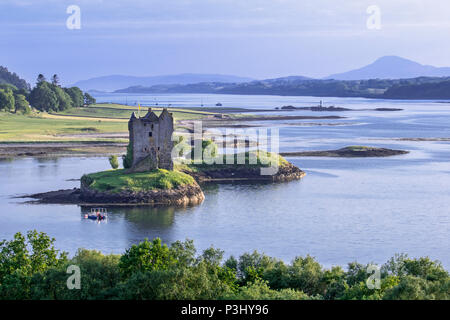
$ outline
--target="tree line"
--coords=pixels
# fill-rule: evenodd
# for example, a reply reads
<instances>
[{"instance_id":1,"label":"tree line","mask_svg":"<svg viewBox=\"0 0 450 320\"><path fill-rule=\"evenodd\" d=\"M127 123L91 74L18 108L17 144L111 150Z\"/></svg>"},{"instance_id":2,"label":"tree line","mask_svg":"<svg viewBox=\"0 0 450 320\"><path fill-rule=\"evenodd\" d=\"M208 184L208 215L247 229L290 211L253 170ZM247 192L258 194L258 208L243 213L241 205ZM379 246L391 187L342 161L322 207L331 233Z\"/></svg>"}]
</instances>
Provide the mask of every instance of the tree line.
<instances>
[{"instance_id":1,"label":"tree line","mask_svg":"<svg viewBox=\"0 0 450 320\"><path fill-rule=\"evenodd\" d=\"M450 276L440 263L426 258L413 259L403 255L397 255L381 266L379 286L369 288L366 281L370 275L367 265L355 262L349 263L346 270L338 266L324 269L312 256L297 257L290 263L255 252L242 254L239 258L231 257L224 261L224 251L211 247L198 254L192 241L177 241L168 246L159 239L146 240L130 247L121 255L103 255L100 251L79 249L73 258L68 258L67 253L55 250L54 240L46 234L31 231L25 236L18 232L11 241L0 241L0 299L158 299L238 299L242 300L265 299L319 299L332 300L355 299L450 299ZM70 265L79 268L79 288L68 289Z\"/></svg>"},{"instance_id":2,"label":"tree line","mask_svg":"<svg viewBox=\"0 0 450 320\"><path fill-rule=\"evenodd\" d=\"M189 93L222 94L263 95L302 96L333 97L359 97L389 99L450 99L449 96L450 77L420 77L408 79L380 79L358 80L312 79L295 79L289 78L283 78L263 80L256 80L251 82L239 83L230 83L208 82L189 84L178 84L156 85L150 87L140 86L134 86L124 89L117 90L114 92L123 93Z\"/></svg>"},{"instance_id":3,"label":"tree line","mask_svg":"<svg viewBox=\"0 0 450 320\"><path fill-rule=\"evenodd\" d=\"M23 87L19 88L9 83L0 84L0 111L5 111L26 114L30 113L33 108L39 111L52 112L64 111L73 107L80 107L96 103L96 100L88 93L83 91L77 87L71 87L67 88L61 87L59 78L56 74L52 76L51 82L47 81L44 75L39 74L35 87L31 91Z\"/></svg>"}]
</instances>

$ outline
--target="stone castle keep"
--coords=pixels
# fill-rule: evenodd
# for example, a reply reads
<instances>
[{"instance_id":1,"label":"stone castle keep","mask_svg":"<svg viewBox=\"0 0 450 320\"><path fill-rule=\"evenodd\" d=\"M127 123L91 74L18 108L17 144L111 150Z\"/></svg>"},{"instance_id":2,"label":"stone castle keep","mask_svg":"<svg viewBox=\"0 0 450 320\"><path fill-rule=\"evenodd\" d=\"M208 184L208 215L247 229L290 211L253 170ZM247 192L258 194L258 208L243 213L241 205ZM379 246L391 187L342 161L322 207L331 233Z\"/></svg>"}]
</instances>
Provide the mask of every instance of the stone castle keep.
<instances>
[{"instance_id":1,"label":"stone castle keep","mask_svg":"<svg viewBox=\"0 0 450 320\"><path fill-rule=\"evenodd\" d=\"M173 170L173 163L171 155L173 147L172 135L174 130L173 117L165 107L159 117L149 107L147 115L137 118L134 111L128 123L130 144L133 152L133 159L130 171L135 172L143 172L156 169L162 169Z\"/></svg>"}]
</instances>

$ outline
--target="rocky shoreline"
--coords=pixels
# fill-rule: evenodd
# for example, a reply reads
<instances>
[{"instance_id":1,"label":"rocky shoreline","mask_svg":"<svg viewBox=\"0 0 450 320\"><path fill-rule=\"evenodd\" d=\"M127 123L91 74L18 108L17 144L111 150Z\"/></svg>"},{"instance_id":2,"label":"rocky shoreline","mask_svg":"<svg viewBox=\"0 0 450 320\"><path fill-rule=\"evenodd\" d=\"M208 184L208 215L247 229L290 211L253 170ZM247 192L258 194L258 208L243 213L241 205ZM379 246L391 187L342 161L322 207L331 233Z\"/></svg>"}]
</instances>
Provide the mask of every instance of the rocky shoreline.
<instances>
[{"instance_id":1,"label":"rocky shoreline","mask_svg":"<svg viewBox=\"0 0 450 320\"><path fill-rule=\"evenodd\" d=\"M200 204L205 198L202 190L199 185L196 183L192 185L181 186L174 189L166 190L153 190L145 192L139 192L125 191L118 193L99 192L81 184L81 188L68 189L35 194L22 196L18 198L31 198L36 200L28 201L32 203L49 204L71 204L91 206L118 206L155 205L184 206L196 205Z\"/></svg>"},{"instance_id":2,"label":"rocky shoreline","mask_svg":"<svg viewBox=\"0 0 450 320\"><path fill-rule=\"evenodd\" d=\"M184 172L193 176L195 180L199 182L230 181L234 181L238 180L243 181L257 181L280 182L286 182L294 180L298 180L304 177L306 173L291 163L288 163L278 168L277 174L271 175L261 175L261 167L231 167L227 168L225 165L223 169L202 170L197 172Z\"/></svg>"},{"instance_id":3,"label":"rocky shoreline","mask_svg":"<svg viewBox=\"0 0 450 320\"><path fill-rule=\"evenodd\" d=\"M177 188L165 190L161 189L138 192L134 192L129 190L122 191L118 193L101 192L90 188L83 183L81 183L80 194L79 199L87 203L122 204L128 204L137 205L135 204L165 205L184 206L200 204L205 198L202 190L197 183L177 187Z\"/></svg>"}]
</instances>

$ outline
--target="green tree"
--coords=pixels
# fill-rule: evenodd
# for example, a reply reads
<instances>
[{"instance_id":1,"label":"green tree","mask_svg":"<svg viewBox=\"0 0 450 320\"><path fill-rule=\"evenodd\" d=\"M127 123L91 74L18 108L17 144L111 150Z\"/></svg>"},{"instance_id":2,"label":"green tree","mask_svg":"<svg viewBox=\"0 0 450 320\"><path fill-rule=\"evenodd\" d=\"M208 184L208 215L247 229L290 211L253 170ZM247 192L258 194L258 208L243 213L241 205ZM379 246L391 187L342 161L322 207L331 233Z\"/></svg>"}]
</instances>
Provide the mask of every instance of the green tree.
<instances>
[{"instance_id":1,"label":"green tree","mask_svg":"<svg viewBox=\"0 0 450 320\"><path fill-rule=\"evenodd\" d=\"M84 99L83 92L77 87L71 87L69 88L64 88L64 91L71 97L72 103L74 107L82 107L84 103Z\"/></svg>"},{"instance_id":2,"label":"green tree","mask_svg":"<svg viewBox=\"0 0 450 320\"><path fill-rule=\"evenodd\" d=\"M119 299L126 299L139 300L143 299L166 300L197 300L218 299L225 296L231 292L228 286L220 280L217 274L211 273L208 266L203 262L190 268L175 268L164 270L156 270L149 272L134 272L131 276L123 285L118 287Z\"/></svg>"},{"instance_id":3,"label":"green tree","mask_svg":"<svg viewBox=\"0 0 450 320\"><path fill-rule=\"evenodd\" d=\"M44 82L46 82L46 79L44 75L43 74L39 74L37 78L36 84L38 85Z\"/></svg>"},{"instance_id":4,"label":"green tree","mask_svg":"<svg viewBox=\"0 0 450 320\"><path fill-rule=\"evenodd\" d=\"M11 84L7 83L0 83L0 89L8 90L13 92L14 93L18 93L19 89L15 86ZM25 95L26 93L26 90L20 88L21 92L19 92ZM25 93L22 93L22 90L25 92Z\"/></svg>"},{"instance_id":5,"label":"green tree","mask_svg":"<svg viewBox=\"0 0 450 320\"><path fill-rule=\"evenodd\" d=\"M439 281L431 281L409 275L401 278L398 284L387 289L383 297L386 300L446 300L450 299L450 280L448 277Z\"/></svg>"},{"instance_id":6,"label":"green tree","mask_svg":"<svg viewBox=\"0 0 450 320\"><path fill-rule=\"evenodd\" d=\"M63 111L68 109L72 107L72 100L70 96L60 87L59 86L52 83L50 86L56 97L58 101L58 111Z\"/></svg>"},{"instance_id":7,"label":"green tree","mask_svg":"<svg viewBox=\"0 0 450 320\"><path fill-rule=\"evenodd\" d=\"M265 270L262 276L263 279L267 280L270 287L274 289L280 289L289 288L289 282L290 278L288 266L282 261L277 261L274 266Z\"/></svg>"},{"instance_id":8,"label":"green tree","mask_svg":"<svg viewBox=\"0 0 450 320\"><path fill-rule=\"evenodd\" d=\"M183 242L177 241L171 244L170 248L169 248L171 256L173 257L176 262L176 267L187 268L193 266L196 260L195 256L196 250L194 244L192 240L187 240Z\"/></svg>"},{"instance_id":9,"label":"green tree","mask_svg":"<svg viewBox=\"0 0 450 320\"><path fill-rule=\"evenodd\" d=\"M29 298L31 277L36 273L41 273L53 268L59 268L67 262L67 255L65 252L61 253L54 248L54 239L43 233L39 233L36 231L29 231L26 237L20 233L16 233L13 240L9 241L4 240L0 242L0 298L23 299Z\"/></svg>"},{"instance_id":10,"label":"green tree","mask_svg":"<svg viewBox=\"0 0 450 320\"><path fill-rule=\"evenodd\" d=\"M96 103L96 99L89 94L90 93L85 92L84 95L84 103L89 106L89 105L94 104Z\"/></svg>"},{"instance_id":11,"label":"green tree","mask_svg":"<svg viewBox=\"0 0 450 320\"><path fill-rule=\"evenodd\" d=\"M29 105L29 102L27 101L25 96L21 94L16 94L15 97L15 112L17 113L21 112L19 113L27 114L31 112L31 109Z\"/></svg>"},{"instance_id":12,"label":"green tree","mask_svg":"<svg viewBox=\"0 0 450 320\"><path fill-rule=\"evenodd\" d=\"M109 161L112 168L112 169L116 169L120 166L119 165L118 159L116 155L113 155L109 157Z\"/></svg>"},{"instance_id":13,"label":"green tree","mask_svg":"<svg viewBox=\"0 0 450 320\"><path fill-rule=\"evenodd\" d=\"M31 299L37 299L41 300L46 299L107 299L117 297L117 293L114 289L120 284L120 274L118 264L120 256L116 255L104 255L98 251L92 250L79 249L74 258L69 261L66 265L60 268L53 268L43 273L39 273L34 275L31 281ZM66 285L68 276L66 272L68 265L75 265L80 268L81 276L81 289L77 290L68 290Z\"/></svg>"},{"instance_id":14,"label":"green tree","mask_svg":"<svg viewBox=\"0 0 450 320\"><path fill-rule=\"evenodd\" d=\"M15 108L15 101L13 91L9 89L0 89L0 110L8 111L10 112L14 110Z\"/></svg>"},{"instance_id":15,"label":"green tree","mask_svg":"<svg viewBox=\"0 0 450 320\"><path fill-rule=\"evenodd\" d=\"M59 105L58 97L56 95L53 91L50 84L44 81L38 84L31 92L29 96L29 101L33 107L41 111L46 111L44 112L53 111L58 111Z\"/></svg>"},{"instance_id":16,"label":"green tree","mask_svg":"<svg viewBox=\"0 0 450 320\"><path fill-rule=\"evenodd\" d=\"M290 277L289 282L289 287L300 290L310 295L322 294L321 283L323 275L322 267L314 258L308 255L304 258L300 257L295 258L292 264L289 269L289 273Z\"/></svg>"},{"instance_id":17,"label":"green tree","mask_svg":"<svg viewBox=\"0 0 450 320\"><path fill-rule=\"evenodd\" d=\"M133 148L131 143L129 143L127 147L127 154L122 156L123 163L123 167L126 169L128 169L132 167L133 159Z\"/></svg>"},{"instance_id":18,"label":"green tree","mask_svg":"<svg viewBox=\"0 0 450 320\"><path fill-rule=\"evenodd\" d=\"M18 88L27 91L29 90L29 84L24 80L19 77L16 73L12 73L8 71L8 69L2 66L0 66L0 83L5 83L13 85Z\"/></svg>"},{"instance_id":19,"label":"green tree","mask_svg":"<svg viewBox=\"0 0 450 320\"><path fill-rule=\"evenodd\" d=\"M130 276L133 272L141 272L157 270L166 270L172 265L176 263L176 261L170 253L169 249L166 244L162 245L161 239L157 238L151 242L147 239L137 245L132 245L122 256L120 260L119 267L122 274L125 278Z\"/></svg>"},{"instance_id":20,"label":"green tree","mask_svg":"<svg viewBox=\"0 0 450 320\"><path fill-rule=\"evenodd\" d=\"M240 288L237 293L226 294L222 299L239 300L308 300L312 298L300 291L292 290L294 289L272 290L266 281L258 279L253 282L248 283L247 285Z\"/></svg>"},{"instance_id":21,"label":"green tree","mask_svg":"<svg viewBox=\"0 0 450 320\"><path fill-rule=\"evenodd\" d=\"M261 278L264 271L273 267L277 261L276 259L266 256L255 251L252 253L245 253L239 257L239 260L237 266L237 275L240 280L242 284L253 281L257 278ZM226 265L229 263L227 260Z\"/></svg>"},{"instance_id":22,"label":"green tree","mask_svg":"<svg viewBox=\"0 0 450 320\"><path fill-rule=\"evenodd\" d=\"M55 86L60 86L60 82L59 78L57 74L54 74L52 77L52 84Z\"/></svg>"}]
</instances>

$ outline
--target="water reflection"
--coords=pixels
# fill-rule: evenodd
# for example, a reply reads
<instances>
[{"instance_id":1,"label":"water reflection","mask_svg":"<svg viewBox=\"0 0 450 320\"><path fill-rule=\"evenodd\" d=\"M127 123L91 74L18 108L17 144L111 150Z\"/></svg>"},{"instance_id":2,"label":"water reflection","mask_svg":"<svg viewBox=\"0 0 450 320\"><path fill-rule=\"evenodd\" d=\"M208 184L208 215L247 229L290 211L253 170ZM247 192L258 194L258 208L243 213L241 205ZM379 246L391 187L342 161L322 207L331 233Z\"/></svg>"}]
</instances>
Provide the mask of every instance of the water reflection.
<instances>
[{"instance_id":1,"label":"water reflection","mask_svg":"<svg viewBox=\"0 0 450 320\"><path fill-rule=\"evenodd\" d=\"M173 207L146 207L135 207L123 209L124 217L127 221L133 224L139 229L145 230L150 229L154 229L156 228L161 229L168 228L172 226L174 222L176 209Z\"/></svg>"},{"instance_id":2,"label":"water reflection","mask_svg":"<svg viewBox=\"0 0 450 320\"><path fill-rule=\"evenodd\" d=\"M10 163L14 161L16 159L14 158L0 158L0 164L6 163Z\"/></svg>"}]
</instances>

